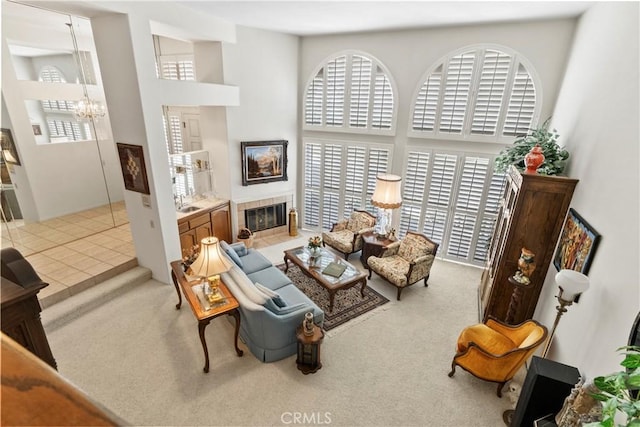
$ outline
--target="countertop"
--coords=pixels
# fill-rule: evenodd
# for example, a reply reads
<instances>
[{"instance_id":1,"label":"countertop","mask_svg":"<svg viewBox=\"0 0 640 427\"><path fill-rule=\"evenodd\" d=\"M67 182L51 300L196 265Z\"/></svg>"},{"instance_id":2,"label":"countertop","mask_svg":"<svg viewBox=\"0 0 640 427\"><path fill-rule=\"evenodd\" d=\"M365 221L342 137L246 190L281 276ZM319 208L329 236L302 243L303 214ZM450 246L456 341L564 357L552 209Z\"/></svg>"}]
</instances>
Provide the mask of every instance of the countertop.
<instances>
[{"instance_id":1,"label":"countertop","mask_svg":"<svg viewBox=\"0 0 640 427\"><path fill-rule=\"evenodd\" d=\"M196 216L202 213L203 211L215 208L221 205L226 204L230 201L225 199L207 198L196 201L184 205L183 208L194 207L199 209L188 212L184 212L176 211L178 221L182 220L189 217Z\"/></svg>"}]
</instances>

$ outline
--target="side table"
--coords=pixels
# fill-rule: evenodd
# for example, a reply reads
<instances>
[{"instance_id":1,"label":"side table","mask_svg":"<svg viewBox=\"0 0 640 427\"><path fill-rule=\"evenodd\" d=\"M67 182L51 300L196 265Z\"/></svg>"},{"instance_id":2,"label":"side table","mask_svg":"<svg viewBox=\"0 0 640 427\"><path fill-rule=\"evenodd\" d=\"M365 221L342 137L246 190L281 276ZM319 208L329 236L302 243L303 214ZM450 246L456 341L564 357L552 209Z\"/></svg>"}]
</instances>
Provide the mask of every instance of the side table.
<instances>
[{"instance_id":1,"label":"side table","mask_svg":"<svg viewBox=\"0 0 640 427\"><path fill-rule=\"evenodd\" d=\"M378 239L374 232L367 232L362 234L363 242L363 247L361 253L361 261L364 268L368 269L367 259L371 256L378 256L390 245L397 240L391 240L387 238L382 239Z\"/></svg>"},{"instance_id":2,"label":"side table","mask_svg":"<svg viewBox=\"0 0 640 427\"><path fill-rule=\"evenodd\" d=\"M296 336L298 344L297 351L297 368L304 374L314 373L321 369L322 365L320 358L320 351L321 343L324 337L324 333L321 328L314 324L313 334L309 336L305 335L302 326L299 326L296 331Z\"/></svg>"},{"instance_id":3,"label":"side table","mask_svg":"<svg viewBox=\"0 0 640 427\"><path fill-rule=\"evenodd\" d=\"M220 285L220 290L226 299L226 303L215 306L209 310L205 310L194 291L193 286L187 279L184 273L181 260L171 262L172 273L171 273L172 279L176 288L180 287L191 308L194 315L198 321L199 336L202 344L205 358L204 372L209 373L209 355L205 335L205 328L213 319L224 314L234 317L235 321L234 346L238 357L242 356L243 352L238 346L238 341L240 322L239 304L222 281ZM181 298L176 308L179 309L181 305Z\"/></svg>"}]
</instances>

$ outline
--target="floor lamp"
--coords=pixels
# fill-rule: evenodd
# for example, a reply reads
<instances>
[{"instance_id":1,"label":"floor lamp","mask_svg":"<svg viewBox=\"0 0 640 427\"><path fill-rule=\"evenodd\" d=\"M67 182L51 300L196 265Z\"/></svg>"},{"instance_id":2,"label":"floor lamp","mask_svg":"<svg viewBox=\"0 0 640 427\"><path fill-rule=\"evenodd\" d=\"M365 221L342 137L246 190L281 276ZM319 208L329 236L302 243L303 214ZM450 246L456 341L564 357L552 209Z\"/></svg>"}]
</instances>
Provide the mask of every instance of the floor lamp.
<instances>
[{"instance_id":1,"label":"floor lamp","mask_svg":"<svg viewBox=\"0 0 640 427\"><path fill-rule=\"evenodd\" d=\"M395 209L400 207L402 203L401 188L402 177L390 174L381 174L377 176L375 189L371 201L373 205L379 208L379 220L376 226L376 232L379 237L385 237L391 224L391 209Z\"/></svg>"},{"instance_id":2,"label":"floor lamp","mask_svg":"<svg viewBox=\"0 0 640 427\"><path fill-rule=\"evenodd\" d=\"M587 276L575 270L563 269L558 272L555 277L555 281L559 288L559 292L556 297L559 303L556 307L557 313L551 332L545 346L542 357L546 358L548 352L558 324L562 315L567 311L567 307L571 306L574 301L575 297L585 291L589 288L589 280Z\"/></svg>"}]
</instances>

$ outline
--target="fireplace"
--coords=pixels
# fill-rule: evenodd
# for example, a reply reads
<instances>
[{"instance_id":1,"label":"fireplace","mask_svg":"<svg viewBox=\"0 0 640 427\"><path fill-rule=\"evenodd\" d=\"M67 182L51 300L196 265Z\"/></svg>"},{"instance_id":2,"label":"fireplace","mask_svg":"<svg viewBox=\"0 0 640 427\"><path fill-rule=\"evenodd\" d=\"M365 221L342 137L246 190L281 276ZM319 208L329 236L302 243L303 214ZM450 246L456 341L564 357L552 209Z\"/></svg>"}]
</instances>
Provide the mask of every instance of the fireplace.
<instances>
[{"instance_id":1,"label":"fireplace","mask_svg":"<svg viewBox=\"0 0 640 427\"><path fill-rule=\"evenodd\" d=\"M236 207L238 227L238 231L244 228L250 229L256 238L263 238L288 233L288 212L294 207L293 202L293 194L287 194L256 200L245 201L237 203Z\"/></svg>"},{"instance_id":2,"label":"fireplace","mask_svg":"<svg viewBox=\"0 0 640 427\"><path fill-rule=\"evenodd\" d=\"M253 233L260 231L267 230L272 228L284 226L287 224L286 217L286 203L280 203L262 207L253 208L245 210L245 222L246 228L250 229Z\"/></svg>"}]
</instances>

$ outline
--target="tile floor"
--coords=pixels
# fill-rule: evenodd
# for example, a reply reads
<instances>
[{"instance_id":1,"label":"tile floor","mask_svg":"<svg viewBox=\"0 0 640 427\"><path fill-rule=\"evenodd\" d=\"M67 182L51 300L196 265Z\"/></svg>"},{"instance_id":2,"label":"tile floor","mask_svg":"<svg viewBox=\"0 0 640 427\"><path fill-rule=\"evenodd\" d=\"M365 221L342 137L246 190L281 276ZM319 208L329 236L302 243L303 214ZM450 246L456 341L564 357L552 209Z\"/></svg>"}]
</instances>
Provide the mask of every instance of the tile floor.
<instances>
[{"instance_id":1,"label":"tile floor","mask_svg":"<svg viewBox=\"0 0 640 427\"><path fill-rule=\"evenodd\" d=\"M39 298L43 307L49 306L68 297L136 266L137 262L124 202L113 203L113 215L108 206L101 207L56 218L36 223L23 224L22 221L12 221L2 224L1 247L15 247L29 261L43 281L50 285L39 292Z\"/></svg>"},{"instance_id":2,"label":"tile floor","mask_svg":"<svg viewBox=\"0 0 640 427\"><path fill-rule=\"evenodd\" d=\"M1 242L3 247L15 247L29 261L43 281L50 285L40 291L39 298L43 308L50 306L75 294L105 281L138 265L125 207L123 202L113 203L113 215L108 206L101 207L37 223L22 224L20 220L2 224ZM253 247L258 249L296 239L301 236L292 237L285 233L255 239ZM115 219L116 227L112 227Z\"/></svg>"}]
</instances>

